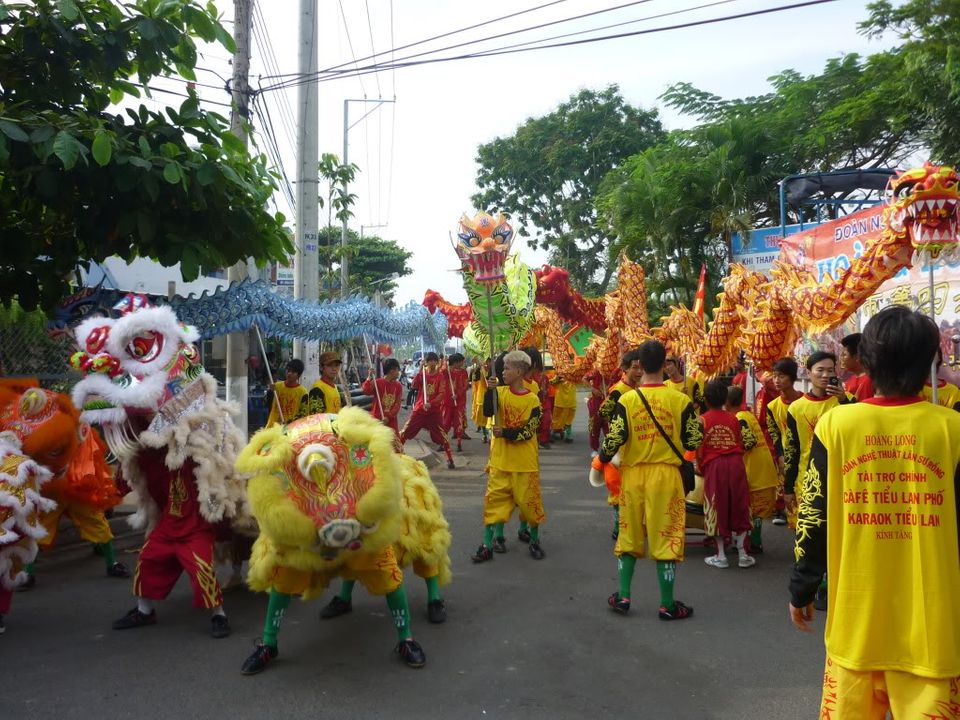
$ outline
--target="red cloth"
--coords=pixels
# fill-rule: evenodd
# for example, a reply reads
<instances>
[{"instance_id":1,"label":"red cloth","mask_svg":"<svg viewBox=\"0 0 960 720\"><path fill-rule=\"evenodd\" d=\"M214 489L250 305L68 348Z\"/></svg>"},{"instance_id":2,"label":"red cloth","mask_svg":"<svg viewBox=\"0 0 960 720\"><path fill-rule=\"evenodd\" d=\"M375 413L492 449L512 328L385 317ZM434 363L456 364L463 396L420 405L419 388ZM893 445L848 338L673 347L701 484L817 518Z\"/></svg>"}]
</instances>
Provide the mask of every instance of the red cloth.
<instances>
[{"instance_id":1,"label":"red cloth","mask_svg":"<svg viewBox=\"0 0 960 720\"><path fill-rule=\"evenodd\" d=\"M462 368L451 368L448 380L448 387L452 381L453 393L447 393L444 399L442 428L453 437L460 438L464 437L466 426L467 391L469 386L468 372ZM456 403L452 402L455 397Z\"/></svg>"},{"instance_id":2,"label":"red cloth","mask_svg":"<svg viewBox=\"0 0 960 720\"><path fill-rule=\"evenodd\" d=\"M752 526L750 514L749 487L742 455L726 454L714 458L704 469L704 511L716 522L716 536L728 537L733 533L749 531Z\"/></svg>"},{"instance_id":3,"label":"red cloth","mask_svg":"<svg viewBox=\"0 0 960 720\"><path fill-rule=\"evenodd\" d=\"M440 411L424 412L421 406L417 405L408 419L400 435L400 443L402 444L415 437L422 430L428 430L431 440L443 447L448 459L452 459L452 451L448 439L441 426L442 418Z\"/></svg>"},{"instance_id":4,"label":"red cloth","mask_svg":"<svg viewBox=\"0 0 960 720\"><path fill-rule=\"evenodd\" d=\"M863 373L859 375L854 375L847 379L844 384L845 390L856 397L857 401L864 401L874 396L874 389L869 374Z\"/></svg>"},{"instance_id":5,"label":"red cloth","mask_svg":"<svg viewBox=\"0 0 960 720\"><path fill-rule=\"evenodd\" d=\"M701 416L703 420L703 440L698 452L699 463L704 472L704 477L711 463L719 457L731 455L738 455L742 457L744 450L739 422L735 415L724 410L709 410Z\"/></svg>"},{"instance_id":6,"label":"red cloth","mask_svg":"<svg viewBox=\"0 0 960 720\"><path fill-rule=\"evenodd\" d=\"M403 400L403 389L400 381L390 381L382 377L373 381L366 379L362 385L363 393L372 397L371 413L374 418L381 420L388 426L398 432L398 414ZM381 409L381 401L384 407Z\"/></svg>"},{"instance_id":7,"label":"red cloth","mask_svg":"<svg viewBox=\"0 0 960 720\"><path fill-rule=\"evenodd\" d=\"M736 374L732 380L732 384L739 387L742 391L742 401L739 410L745 410L747 406L747 388L746 390L748 376L745 370Z\"/></svg>"},{"instance_id":8,"label":"red cloth","mask_svg":"<svg viewBox=\"0 0 960 720\"><path fill-rule=\"evenodd\" d=\"M159 531L171 538L186 537L196 532L213 531L214 526L201 516L194 473L196 465L192 459L187 459L179 470L170 470L165 465L166 448L158 449L142 449L138 455L137 462L146 479L148 491L151 497L161 509L161 514L154 532Z\"/></svg>"},{"instance_id":9,"label":"red cloth","mask_svg":"<svg viewBox=\"0 0 960 720\"><path fill-rule=\"evenodd\" d=\"M221 590L215 574L213 558L215 534L212 527L206 531L195 532L187 536L171 537L158 528L154 530L147 539L140 553L135 579L134 594L147 599L156 600L165 599L183 572L187 573L193 592L193 607L210 609L222 604Z\"/></svg>"},{"instance_id":10,"label":"red cloth","mask_svg":"<svg viewBox=\"0 0 960 720\"><path fill-rule=\"evenodd\" d=\"M767 380L763 385L757 396L756 401L755 415L758 418L760 427L771 453L774 453L774 445L767 428L766 418L767 416L767 406L775 399L781 396L779 392L774 386L771 380Z\"/></svg>"},{"instance_id":11,"label":"red cloth","mask_svg":"<svg viewBox=\"0 0 960 720\"><path fill-rule=\"evenodd\" d=\"M0 585L0 615L7 615L10 611L13 593Z\"/></svg>"},{"instance_id":12,"label":"red cloth","mask_svg":"<svg viewBox=\"0 0 960 720\"><path fill-rule=\"evenodd\" d=\"M607 424L599 415L599 409L606 394L602 376L600 372L594 371L587 376L591 389L591 394L587 401L588 415L588 432L589 444L592 451L598 452L600 448L600 432L607 433Z\"/></svg>"},{"instance_id":13,"label":"red cloth","mask_svg":"<svg viewBox=\"0 0 960 720\"><path fill-rule=\"evenodd\" d=\"M449 392L449 383L445 371L439 370L431 374L426 373L425 369L415 376L418 391L413 411L423 411L425 397L430 406L429 413L442 416L442 408L445 401L445 397ZM426 393L424 393L424 382L426 386Z\"/></svg>"}]
</instances>

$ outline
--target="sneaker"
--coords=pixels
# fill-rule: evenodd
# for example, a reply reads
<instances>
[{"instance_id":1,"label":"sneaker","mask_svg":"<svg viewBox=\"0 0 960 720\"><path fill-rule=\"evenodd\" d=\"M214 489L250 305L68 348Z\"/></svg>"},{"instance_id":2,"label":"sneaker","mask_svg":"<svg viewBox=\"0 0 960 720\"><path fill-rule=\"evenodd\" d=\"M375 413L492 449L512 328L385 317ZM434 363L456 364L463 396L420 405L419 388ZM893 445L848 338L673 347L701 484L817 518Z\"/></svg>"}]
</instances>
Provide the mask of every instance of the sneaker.
<instances>
[{"instance_id":1,"label":"sneaker","mask_svg":"<svg viewBox=\"0 0 960 720\"><path fill-rule=\"evenodd\" d=\"M545 553L540 545L539 541L531 541L529 545L529 551L532 558L536 560L541 560L545 557Z\"/></svg>"},{"instance_id":2,"label":"sneaker","mask_svg":"<svg viewBox=\"0 0 960 720\"><path fill-rule=\"evenodd\" d=\"M471 558L474 563L481 563L493 559L493 554L490 548L483 544L481 544L476 552Z\"/></svg>"},{"instance_id":3,"label":"sneaker","mask_svg":"<svg viewBox=\"0 0 960 720\"><path fill-rule=\"evenodd\" d=\"M754 566L756 563L756 558L746 554L744 554L739 556L738 564L740 568L748 568Z\"/></svg>"},{"instance_id":4,"label":"sneaker","mask_svg":"<svg viewBox=\"0 0 960 720\"><path fill-rule=\"evenodd\" d=\"M334 596L328 604L321 609L320 616L321 619L333 619L352 612L352 600L344 600L338 596Z\"/></svg>"},{"instance_id":5,"label":"sneaker","mask_svg":"<svg viewBox=\"0 0 960 720\"><path fill-rule=\"evenodd\" d=\"M616 592L608 597L608 604L613 611L626 616L630 609L630 599L621 599L618 592L617 594Z\"/></svg>"},{"instance_id":6,"label":"sneaker","mask_svg":"<svg viewBox=\"0 0 960 720\"><path fill-rule=\"evenodd\" d=\"M108 577L121 578L128 578L131 576L128 568L121 562L115 562L107 568L106 573Z\"/></svg>"},{"instance_id":7,"label":"sneaker","mask_svg":"<svg viewBox=\"0 0 960 720\"><path fill-rule=\"evenodd\" d=\"M456 467L454 462L453 459L449 459L447 465L448 469L455 469Z\"/></svg>"},{"instance_id":8,"label":"sneaker","mask_svg":"<svg viewBox=\"0 0 960 720\"><path fill-rule=\"evenodd\" d=\"M528 543L532 540L528 529L524 528L519 530L517 535L519 540L524 543Z\"/></svg>"},{"instance_id":9,"label":"sneaker","mask_svg":"<svg viewBox=\"0 0 960 720\"><path fill-rule=\"evenodd\" d=\"M573 442L573 438L571 437L567 437L569 438L564 438L564 443L568 444L572 444Z\"/></svg>"},{"instance_id":10,"label":"sneaker","mask_svg":"<svg viewBox=\"0 0 960 720\"><path fill-rule=\"evenodd\" d=\"M211 619L211 634L213 638L218 639L228 637L231 632L229 621L226 615L222 614L214 614Z\"/></svg>"},{"instance_id":11,"label":"sneaker","mask_svg":"<svg viewBox=\"0 0 960 720\"><path fill-rule=\"evenodd\" d=\"M112 624L113 630L121 630L137 628L152 625L156 623L156 612L152 611L148 615L141 612L135 606L132 610Z\"/></svg>"},{"instance_id":12,"label":"sneaker","mask_svg":"<svg viewBox=\"0 0 960 720\"><path fill-rule=\"evenodd\" d=\"M668 610L665 606L660 606L659 611L659 619L666 621L686 619L693 615L693 608L686 605L679 601L675 601L673 610Z\"/></svg>"},{"instance_id":13,"label":"sneaker","mask_svg":"<svg viewBox=\"0 0 960 720\"><path fill-rule=\"evenodd\" d=\"M544 449L551 449L551 444L543 442L539 442L539 448Z\"/></svg>"},{"instance_id":14,"label":"sneaker","mask_svg":"<svg viewBox=\"0 0 960 720\"><path fill-rule=\"evenodd\" d=\"M424 666L426 661L425 653L420 645L414 639L410 638L402 641L396 646L395 650L408 667L415 668L420 668Z\"/></svg>"},{"instance_id":15,"label":"sneaker","mask_svg":"<svg viewBox=\"0 0 960 720\"><path fill-rule=\"evenodd\" d=\"M827 588L820 586L816 591L813 602L814 608L819 611L826 611L828 606L828 601Z\"/></svg>"},{"instance_id":16,"label":"sneaker","mask_svg":"<svg viewBox=\"0 0 960 720\"><path fill-rule=\"evenodd\" d=\"M266 645L258 641L254 651L244 662L241 669L241 673L245 675L251 675L256 674L264 670L267 665L279 655L278 647Z\"/></svg>"},{"instance_id":17,"label":"sneaker","mask_svg":"<svg viewBox=\"0 0 960 720\"><path fill-rule=\"evenodd\" d=\"M482 442L483 444L487 444L488 442L488 436L485 434L483 434L482 437Z\"/></svg>"},{"instance_id":18,"label":"sneaker","mask_svg":"<svg viewBox=\"0 0 960 720\"><path fill-rule=\"evenodd\" d=\"M704 559L706 564L716 568L727 568L730 566L726 556L710 555Z\"/></svg>"},{"instance_id":19,"label":"sneaker","mask_svg":"<svg viewBox=\"0 0 960 720\"><path fill-rule=\"evenodd\" d=\"M439 600L430 601L427 606L428 614L428 621L433 624L441 624L445 622L447 616L444 599L437 599Z\"/></svg>"},{"instance_id":20,"label":"sneaker","mask_svg":"<svg viewBox=\"0 0 960 720\"><path fill-rule=\"evenodd\" d=\"M505 537L495 537L492 544L492 549L494 553L502 554L507 552L505 541Z\"/></svg>"},{"instance_id":21,"label":"sneaker","mask_svg":"<svg viewBox=\"0 0 960 720\"><path fill-rule=\"evenodd\" d=\"M778 511L772 520L772 524L778 526L783 526L787 524L787 519L784 513Z\"/></svg>"}]
</instances>

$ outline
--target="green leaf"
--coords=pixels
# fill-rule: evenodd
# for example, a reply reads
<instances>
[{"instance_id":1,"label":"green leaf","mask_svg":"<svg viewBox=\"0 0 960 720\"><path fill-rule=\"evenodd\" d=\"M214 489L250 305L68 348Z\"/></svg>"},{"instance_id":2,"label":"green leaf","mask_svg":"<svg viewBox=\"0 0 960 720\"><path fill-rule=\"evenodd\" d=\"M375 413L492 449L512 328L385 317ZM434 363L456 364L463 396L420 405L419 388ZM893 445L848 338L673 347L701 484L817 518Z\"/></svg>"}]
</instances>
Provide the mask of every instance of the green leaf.
<instances>
[{"instance_id":1,"label":"green leaf","mask_svg":"<svg viewBox=\"0 0 960 720\"><path fill-rule=\"evenodd\" d=\"M214 27L215 36L217 41L229 52L232 54L236 52L236 47L234 39L230 33L221 25L218 22Z\"/></svg>"},{"instance_id":2,"label":"green leaf","mask_svg":"<svg viewBox=\"0 0 960 720\"><path fill-rule=\"evenodd\" d=\"M195 252L190 246L184 248L181 258L181 273L185 281L191 281L197 278L199 274L199 262Z\"/></svg>"},{"instance_id":3,"label":"green leaf","mask_svg":"<svg viewBox=\"0 0 960 720\"><path fill-rule=\"evenodd\" d=\"M9 159L10 154L9 149L9 142L5 135L0 134L0 162L3 162Z\"/></svg>"},{"instance_id":4,"label":"green leaf","mask_svg":"<svg viewBox=\"0 0 960 720\"><path fill-rule=\"evenodd\" d=\"M86 148L72 135L68 131L61 130L57 134L54 140L53 149L54 154L62 161L65 170L71 170L76 164L79 158L86 153Z\"/></svg>"},{"instance_id":5,"label":"green leaf","mask_svg":"<svg viewBox=\"0 0 960 720\"><path fill-rule=\"evenodd\" d=\"M144 136L140 136L138 140L138 144L140 148L142 155L147 156L152 155L152 149L148 140Z\"/></svg>"},{"instance_id":6,"label":"green leaf","mask_svg":"<svg viewBox=\"0 0 960 720\"><path fill-rule=\"evenodd\" d=\"M195 177L198 184L205 186L212 184L216 178L216 171L214 165L211 163L203 163L197 171Z\"/></svg>"},{"instance_id":7,"label":"green leaf","mask_svg":"<svg viewBox=\"0 0 960 720\"><path fill-rule=\"evenodd\" d=\"M112 155L112 142L110 133L103 130L98 130L95 135L95 138L92 144L92 154L94 159L101 167L106 166L110 162Z\"/></svg>"},{"instance_id":8,"label":"green leaf","mask_svg":"<svg viewBox=\"0 0 960 720\"><path fill-rule=\"evenodd\" d=\"M140 240L143 244L148 244L152 243L155 237L156 227L150 215L143 212L137 213L137 228Z\"/></svg>"},{"instance_id":9,"label":"green leaf","mask_svg":"<svg viewBox=\"0 0 960 720\"><path fill-rule=\"evenodd\" d=\"M246 153L246 145L244 141L232 132L227 132L223 134L221 139L225 148L236 153Z\"/></svg>"},{"instance_id":10,"label":"green leaf","mask_svg":"<svg viewBox=\"0 0 960 720\"><path fill-rule=\"evenodd\" d=\"M160 35L156 23L151 18L141 17L137 25L142 39L149 41L155 40Z\"/></svg>"},{"instance_id":11,"label":"green leaf","mask_svg":"<svg viewBox=\"0 0 960 720\"><path fill-rule=\"evenodd\" d=\"M119 104L124 98L125 94L122 89L116 88L112 88L109 92L109 97L111 104Z\"/></svg>"},{"instance_id":12,"label":"green leaf","mask_svg":"<svg viewBox=\"0 0 960 720\"><path fill-rule=\"evenodd\" d=\"M73 0L57 0L57 7L60 12L67 20L72 21L76 20L80 14L78 7Z\"/></svg>"},{"instance_id":13,"label":"green leaf","mask_svg":"<svg viewBox=\"0 0 960 720\"><path fill-rule=\"evenodd\" d=\"M23 142L29 142L29 137L20 126L7 120L0 120L0 131L12 140Z\"/></svg>"},{"instance_id":14,"label":"green leaf","mask_svg":"<svg viewBox=\"0 0 960 720\"><path fill-rule=\"evenodd\" d=\"M163 172L163 176L165 181L171 184L175 184L180 181L181 177L179 166L174 162L170 162L165 165Z\"/></svg>"},{"instance_id":15,"label":"green leaf","mask_svg":"<svg viewBox=\"0 0 960 720\"><path fill-rule=\"evenodd\" d=\"M29 138L31 143L35 144L44 142L51 138L55 134L56 130L53 126L47 125L35 129L30 134Z\"/></svg>"},{"instance_id":16,"label":"green leaf","mask_svg":"<svg viewBox=\"0 0 960 720\"><path fill-rule=\"evenodd\" d=\"M230 180L234 183L240 186L244 186L246 184L244 182L236 172L233 168L225 164L220 166L221 172Z\"/></svg>"},{"instance_id":17,"label":"green leaf","mask_svg":"<svg viewBox=\"0 0 960 720\"><path fill-rule=\"evenodd\" d=\"M132 155L127 157L130 164L140 168L148 170L152 170L153 166L152 162L136 155Z\"/></svg>"}]
</instances>

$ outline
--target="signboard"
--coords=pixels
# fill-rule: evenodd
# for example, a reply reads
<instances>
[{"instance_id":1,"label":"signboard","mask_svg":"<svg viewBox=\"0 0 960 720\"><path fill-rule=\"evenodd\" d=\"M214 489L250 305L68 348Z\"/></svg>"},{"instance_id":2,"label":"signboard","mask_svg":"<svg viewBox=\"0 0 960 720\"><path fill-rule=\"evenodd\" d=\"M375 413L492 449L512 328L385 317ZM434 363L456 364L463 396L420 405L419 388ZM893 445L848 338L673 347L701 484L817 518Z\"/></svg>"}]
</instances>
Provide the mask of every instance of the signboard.
<instances>
[{"instance_id":1,"label":"signboard","mask_svg":"<svg viewBox=\"0 0 960 720\"><path fill-rule=\"evenodd\" d=\"M745 243L739 233L735 233L732 238L733 248L733 261L743 265L749 270L758 272L767 273L772 265L779 255L781 241L787 236L800 232L804 228L811 228L810 224L803 225L793 224L785 227L785 232L779 227L757 229L750 232Z\"/></svg>"}]
</instances>

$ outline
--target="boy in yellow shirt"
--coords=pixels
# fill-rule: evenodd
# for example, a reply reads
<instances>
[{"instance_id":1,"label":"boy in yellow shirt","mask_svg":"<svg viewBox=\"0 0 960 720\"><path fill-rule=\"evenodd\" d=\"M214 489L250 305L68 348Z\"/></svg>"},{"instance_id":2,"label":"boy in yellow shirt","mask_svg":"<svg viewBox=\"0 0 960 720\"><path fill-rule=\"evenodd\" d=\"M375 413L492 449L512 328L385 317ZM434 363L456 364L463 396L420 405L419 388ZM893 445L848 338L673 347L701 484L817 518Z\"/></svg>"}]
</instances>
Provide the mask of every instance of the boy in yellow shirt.
<instances>
[{"instance_id":1,"label":"boy in yellow shirt","mask_svg":"<svg viewBox=\"0 0 960 720\"><path fill-rule=\"evenodd\" d=\"M307 402L308 410L307 414L327 413L334 414L340 411L342 404L340 392L336 384L342 362L337 352L329 351L321 354L319 359L321 376L314 384L310 390Z\"/></svg>"},{"instance_id":2,"label":"boy in yellow shirt","mask_svg":"<svg viewBox=\"0 0 960 720\"><path fill-rule=\"evenodd\" d=\"M279 423L288 423L301 416L301 406L308 394L307 389L300 384L300 378L304 370L304 364L301 360L294 358L287 363L285 370L285 380L275 382L268 393L267 401L271 407L265 427L270 427Z\"/></svg>"},{"instance_id":3,"label":"boy in yellow shirt","mask_svg":"<svg viewBox=\"0 0 960 720\"><path fill-rule=\"evenodd\" d=\"M554 400L554 406L552 420L552 430L556 439L562 439L566 443L572 443L572 423L575 417L577 402L577 385L556 375L551 381L556 389Z\"/></svg>"},{"instance_id":4,"label":"boy in yellow shirt","mask_svg":"<svg viewBox=\"0 0 960 720\"><path fill-rule=\"evenodd\" d=\"M539 528L545 519L539 481L538 433L541 416L541 408L537 394L525 387L524 377L531 367L530 356L520 350L505 354L503 361L503 385L499 385L495 375L488 379L489 387L484 399L485 416L494 418L490 451L487 488L484 500L484 540L472 558L477 563L493 560L493 552L506 552L503 543L503 526L509 520L514 508L518 508L521 520L526 523L529 536L529 553L535 560L543 559L544 553L539 540Z\"/></svg>"},{"instance_id":5,"label":"boy in yellow shirt","mask_svg":"<svg viewBox=\"0 0 960 720\"><path fill-rule=\"evenodd\" d=\"M864 329L859 348L860 359L873 381L875 396L863 402L838 407L820 419L814 432L804 492L801 497L789 610L793 625L808 632L813 614L812 601L824 572L828 573L829 607L825 630L826 659L820 717L841 720L885 717L888 710L894 718L954 718L960 709L960 617L956 603L960 593L960 559L957 518L960 417L955 411L924 402L918 397L939 344L939 330L930 318L901 306L890 306L872 317Z\"/></svg>"}]
</instances>

